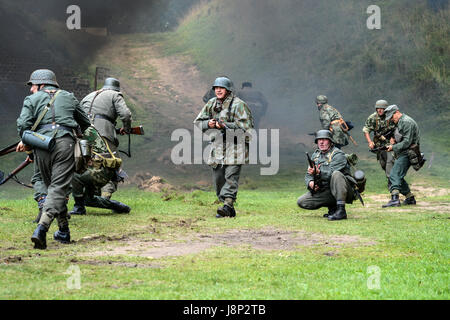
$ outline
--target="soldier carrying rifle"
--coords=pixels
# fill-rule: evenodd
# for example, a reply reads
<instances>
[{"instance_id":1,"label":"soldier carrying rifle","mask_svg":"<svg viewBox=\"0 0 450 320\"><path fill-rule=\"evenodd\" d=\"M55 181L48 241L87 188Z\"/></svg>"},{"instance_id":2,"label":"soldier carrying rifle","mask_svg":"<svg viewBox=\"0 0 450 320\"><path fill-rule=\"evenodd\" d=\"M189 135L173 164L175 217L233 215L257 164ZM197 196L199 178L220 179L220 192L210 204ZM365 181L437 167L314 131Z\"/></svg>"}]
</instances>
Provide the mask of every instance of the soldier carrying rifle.
<instances>
[{"instance_id":1,"label":"soldier carrying rifle","mask_svg":"<svg viewBox=\"0 0 450 320\"><path fill-rule=\"evenodd\" d=\"M299 197L297 203L299 207L309 210L315 210L324 207L328 207L328 212L323 216L331 221L338 220L347 219L347 215L345 207L345 203L352 203L357 197L362 201L359 192L363 192L364 186L358 184L357 175L352 176L351 167L344 152L335 146L330 130L321 130L316 133L315 141L319 147L312 155L311 160L308 155L309 165L305 178L305 182L309 192ZM361 180L365 177L361 177Z\"/></svg>"},{"instance_id":2,"label":"soldier carrying rifle","mask_svg":"<svg viewBox=\"0 0 450 320\"><path fill-rule=\"evenodd\" d=\"M394 164L394 159L392 153L386 151L390 139L393 135L396 126L395 123L387 121L385 117L385 110L388 106L388 102L384 100L378 100L375 104L376 111L368 117L362 130L368 143L369 150L377 155L377 159L380 163L381 167L385 173L388 183L388 189L391 184L389 180L390 172ZM370 134L372 131L374 135L372 141Z\"/></svg>"},{"instance_id":3,"label":"soldier carrying rifle","mask_svg":"<svg viewBox=\"0 0 450 320\"><path fill-rule=\"evenodd\" d=\"M120 90L120 81L114 78L106 78L102 88L89 94L81 101L81 105L89 117L91 122L105 140L112 152L114 152L118 149L119 143L117 136L115 127L117 118L120 117L124 127L119 129L119 135L129 134L131 128L132 116ZM102 189L101 196L109 200L112 195L117 189L118 183L110 180Z\"/></svg>"}]
</instances>

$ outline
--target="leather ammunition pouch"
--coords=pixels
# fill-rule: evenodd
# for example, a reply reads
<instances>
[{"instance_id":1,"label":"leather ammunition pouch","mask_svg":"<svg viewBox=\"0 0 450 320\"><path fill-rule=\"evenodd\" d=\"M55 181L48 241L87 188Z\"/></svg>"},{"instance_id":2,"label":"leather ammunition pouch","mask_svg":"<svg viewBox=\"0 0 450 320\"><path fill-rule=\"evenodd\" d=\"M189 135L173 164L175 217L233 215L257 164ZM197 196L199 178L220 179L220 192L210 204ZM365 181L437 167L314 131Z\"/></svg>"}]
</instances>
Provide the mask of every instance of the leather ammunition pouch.
<instances>
[{"instance_id":1,"label":"leather ammunition pouch","mask_svg":"<svg viewBox=\"0 0 450 320\"><path fill-rule=\"evenodd\" d=\"M424 165L425 161L423 153L421 153L420 149L420 145L416 144L412 144L408 149L407 152L410 163L413 168L417 171Z\"/></svg>"}]
</instances>

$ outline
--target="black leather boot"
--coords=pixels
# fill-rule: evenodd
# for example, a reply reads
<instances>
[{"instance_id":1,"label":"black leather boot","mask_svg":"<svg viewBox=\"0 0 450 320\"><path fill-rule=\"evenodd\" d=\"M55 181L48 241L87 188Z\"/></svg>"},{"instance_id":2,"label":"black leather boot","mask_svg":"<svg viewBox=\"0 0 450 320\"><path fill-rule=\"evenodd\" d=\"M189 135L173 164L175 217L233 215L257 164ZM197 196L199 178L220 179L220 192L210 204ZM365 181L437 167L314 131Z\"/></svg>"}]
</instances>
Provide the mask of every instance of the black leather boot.
<instances>
[{"instance_id":1,"label":"black leather boot","mask_svg":"<svg viewBox=\"0 0 450 320\"><path fill-rule=\"evenodd\" d=\"M65 244L70 243L70 231L68 227L64 228L62 228L55 232L54 235L54 240L58 241Z\"/></svg>"},{"instance_id":2,"label":"black leather boot","mask_svg":"<svg viewBox=\"0 0 450 320\"><path fill-rule=\"evenodd\" d=\"M410 197L405 199L402 203L402 205L416 205L416 201L414 196L412 196Z\"/></svg>"},{"instance_id":3,"label":"black leather boot","mask_svg":"<svg viewBox=\"0 0 450 320\"><path fill-rule=\"evenodd\" d=\"M331 221L338 220L347 219L347 216L345 208L345 204L338 204L336 208L336 210L332 215L328 216L328 220Z\"/></svg>"},{"instance_id":4,"label":"black leather boot","mask_svg":"<svg viewBox=\"0 0 450 320\"><path fill-rule=\"evenodd\" d=\"M111 204L110 210L111 209L112 209L114 213L129 213L131 210L132 209L128 206L118 201L114 200L110 200Z\"/></svg>"},{"instance_id":5,"label":"black leather boot","mask_svg":"<svg viewBox=\"0 0 450 320\"><path fill-rule=\"evenodd\" d=\"M338 207L328 207L328 213L324 214L323 216L324 218L328 218L329 216L333 215L337 208Z\"/></svg>"},{"instance_id":6,"label":"black leather boot","mask_svg":"<svg viewBox=\"0 0 450 320\"><path fill-rule=\"evenodd\" d=\"M217 210L217 213L216 218L231 217L235 217L236 215L235 209L225 204L223 207L219 207Z\"/></svg>"},{"instance_id":7,"label":"black leather boot","mask_svg":"<svg viewBox=\"0 0 450 320\"><path fill-rule=\"evenodd\" d=\"M75 204L74 205L73 210L69 212L69 215L84 215L86 214L85 203L84 197L74 197Z\"/></svg>"},{"instance_id":8,"label":"black leather boot","mask_svg":"<svg viewBox=\"0 0 450 320\"><path fill-rule=\"evenodd\" d=\"M34 248L37 249L45 249L47 248L46 241L46 234L48 230L46 227L40 224L39 224L35 230L31 238L31 240L34 244Z\"/></svg>"},{"instance_id":9,"label":"black leather boot","mask_svg":"<svg viewBox=\"0 0 450 320\"><path fill-rule=\"evenodd\" d=\"M383 208L392 207L397 207L401 206L401 204L399 198L399 194L392 194L391 196L391 200L386 204L382 206Z\"/></svg>"}]
</instances>

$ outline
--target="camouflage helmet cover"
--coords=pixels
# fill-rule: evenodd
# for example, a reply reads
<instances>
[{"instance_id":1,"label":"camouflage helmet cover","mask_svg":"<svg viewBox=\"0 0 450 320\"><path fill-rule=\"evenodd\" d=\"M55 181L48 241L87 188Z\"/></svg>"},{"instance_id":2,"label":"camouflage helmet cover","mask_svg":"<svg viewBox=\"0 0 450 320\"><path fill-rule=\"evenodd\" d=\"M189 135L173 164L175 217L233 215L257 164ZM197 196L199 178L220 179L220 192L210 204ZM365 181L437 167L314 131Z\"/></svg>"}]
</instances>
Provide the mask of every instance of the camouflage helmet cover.
<instances>
[{"instance_id":1,"label":"camouflage helmet cover","mask_svg":"<svg viewBox=\"0 0 450 320\"><path fill-rule=\"evenodd\" d=\"M315 138L315 143L317 144L318 139L329 139L333 144L334 142L332 138L332 134L331 131L327 130L320 130L316 133Z\"/></svg>"},{"instance_id":2,"label":"camouflage helmet cover","mask_svg":"<svg viewBox=\"0 0 450 320\"><path fill-rule=\"evenodd\" d=\"M388 106L388 102L385 100L378 100L377 102L376 100L375 107L377 109L386 109Z\"/></svg>"},{"instance_id":3,"label":"camouflage helmet cover","mask_svg":"<svg viewBox=\"0 0 450 320\"><path fill-rule=\"evenodd\" d=\"M328 102L328 100L326 96L324 95L320 95L318 96L317 96L315 101L317 102L315 103L319 103L324 104Z\"/></svg>"},{"instance_id":4,"label":"camouflage helmet cover","mask_svg":"<svg viewBox=\"0 0 450 320\"><path fill-rule=\"evenodd\" d=\"M216 78L212 87L213 89L216 87L221 87L227 89L228 91L232 91L232 83L230 79L226 77L220 77Z\"/></svg>"},{"instance_id":5,"label":"camouflage helmet cover","mask_svg":"<svg viewBox=\"0 0 450 320\"><path fill-rule=\"evenodd\" d=\"M35 85L46 84L55 86L59 88L59 85L56 80L56 76L54 72L48 69L40 69L33 71L28 82L27 81L27 85Z\"/></svg>"},{"instance_id":6,"label":"camouflage helmet cover","mask_svg":"<svg viewBox=\"0 0 450 320\"><path fill-rule=\"evenodd\" d=\"M101 88L105 90L107 89L111 89L116 91L120 91L120 83L118 79L114 78L106 78L103 87Z\"/></svg>"}]
</instances>

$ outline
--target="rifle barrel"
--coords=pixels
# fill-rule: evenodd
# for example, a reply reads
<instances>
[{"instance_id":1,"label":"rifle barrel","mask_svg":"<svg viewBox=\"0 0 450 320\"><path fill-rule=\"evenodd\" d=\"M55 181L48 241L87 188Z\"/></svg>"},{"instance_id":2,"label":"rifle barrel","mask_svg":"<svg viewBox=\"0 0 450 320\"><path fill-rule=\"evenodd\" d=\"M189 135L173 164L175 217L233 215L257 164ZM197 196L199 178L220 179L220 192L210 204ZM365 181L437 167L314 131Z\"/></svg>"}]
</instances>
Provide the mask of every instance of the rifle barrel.
<instances>
[{"instance_id":1,"label":"rifle barrel","mask_svg":"<svg viewBox=\"0 0 450 320\"><path fill-rule=\"evenodd\" d=\"M0 180L0 185L4 184L5 183L13 177L23 169L29 164L33 161L28 157L26 157L28 158L24 161L15 169L4 179L1 182Z\"/></svg>"}]
</instances>

